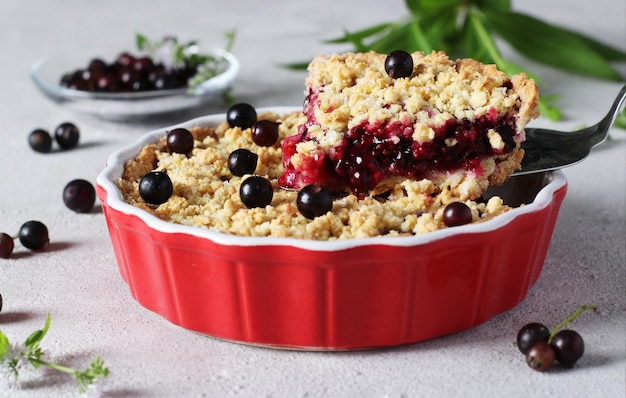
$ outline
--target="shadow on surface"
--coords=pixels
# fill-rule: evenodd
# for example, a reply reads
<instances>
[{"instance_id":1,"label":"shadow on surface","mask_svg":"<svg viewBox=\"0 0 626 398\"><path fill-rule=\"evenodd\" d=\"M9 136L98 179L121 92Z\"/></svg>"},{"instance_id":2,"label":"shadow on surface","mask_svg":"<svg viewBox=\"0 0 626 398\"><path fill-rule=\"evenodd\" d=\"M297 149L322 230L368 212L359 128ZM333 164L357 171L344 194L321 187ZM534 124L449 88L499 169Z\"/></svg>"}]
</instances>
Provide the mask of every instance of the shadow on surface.
<instances>
[{"instance_id":1,"label":"shadow on surface","mask_svg":"<svg viewBox=\"0 0 626 398\"><path fill-rule=\"evenodd\" d=\"M26 321L33 318L37 317L38 315L34 313L15 311L5 311L0 313L0 324L6 324L22 322Z\"/></svg>"}]
</instances>

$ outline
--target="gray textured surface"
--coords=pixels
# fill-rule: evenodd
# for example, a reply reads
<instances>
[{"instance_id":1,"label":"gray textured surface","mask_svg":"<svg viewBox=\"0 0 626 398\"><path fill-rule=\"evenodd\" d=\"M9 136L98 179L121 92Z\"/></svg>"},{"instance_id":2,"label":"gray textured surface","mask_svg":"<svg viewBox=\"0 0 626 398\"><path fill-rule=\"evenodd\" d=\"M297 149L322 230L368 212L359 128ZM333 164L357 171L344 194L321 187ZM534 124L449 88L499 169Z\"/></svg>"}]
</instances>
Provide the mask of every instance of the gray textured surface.
<instances>
[{"instance_id":1,"label":"gray textured surface","mask_svg":"<svg viewBox=\"0 0 626 398\"><path fill-rule=\"evenodd\" d=\"M234 51L243 64L234 92L237 98L262 106L301 104L304 75L277 68L278 63L304 60L317 53L343 49L320 44L320 40L338 35L343 27L355 29L395 18L404 13L403 1L319 1L299 2L137 1L79 2L73 1L11 0L0 3L0 49L3 56L0 78L0 230L12 233L27 219L40 219L49 226L53 244L45 252L32 254L19 247L11 260L0 260L0 292L4 298L0 327L11 339L21 340L41 325L49 311L53 323L43 345L58 361L82 368L94 355L101 355L113 371L105 390L108 397L463 397L470 396L493 397L625 397L626 360L625 202L626 132L614 130L612 141L595 151L587 161L566 170L569 186L543 273L519 306L469 331L418 344L378 351L323 353L277 351L223 342L180 329L139 306L131 297L117 270L101 212L75 216L64 207L60 197L65 182L78 177L94 180L109 153L155 127L178 122L196 114L224 110L218 106L167 119L120 125L75 115L51 103L38 93L28 77L29 66L39 57L63 49L111 43L127 47L137 31L153 36L169 33L221 46L223 31L237 26L238 38ZM587 352L575 369L544 374L531 371L513 344L517 330L528 321L539 320L553 326L579 304L599 304L600 314L584 314L575 326L586 339ZM626 47L625 5L623 1L514 1L516 7L554 22L583 31L622 48ZM599 120L621 85L583 78L532 65L546 81L549 93L562 93L563 122L535 121L533 125L570 129ZM82 127L81 149L42 156L29 150L25 136L37 126L50 129L68 119ZM0 397L63 397L78 395L70 377L43 378L28 374L22 391L0 391Z\"/></svg>"}]
</instances>

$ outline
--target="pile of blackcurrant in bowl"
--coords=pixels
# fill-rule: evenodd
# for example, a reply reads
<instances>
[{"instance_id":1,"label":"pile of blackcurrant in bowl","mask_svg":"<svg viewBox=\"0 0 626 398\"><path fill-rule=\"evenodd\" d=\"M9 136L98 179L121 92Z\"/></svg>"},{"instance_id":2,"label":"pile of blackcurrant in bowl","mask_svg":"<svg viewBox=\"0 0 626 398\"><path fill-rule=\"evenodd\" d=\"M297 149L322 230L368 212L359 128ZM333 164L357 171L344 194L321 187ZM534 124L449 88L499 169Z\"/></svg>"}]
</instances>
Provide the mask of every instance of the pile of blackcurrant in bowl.
<instances>
[{"instance_id":1,"label":"pile of blackcurrant in bowl","mask_svg":"<svg viewBox=\"0 0 626 398\"><path fill-rule=\"evenodd\" d=\"M158 41L152 41L142 35L137 35L136 39L138 48L136 52L126 50L119 53L112 61L108 62L101 56L92 57L85 66L63 73L58 84L65 88L82 91L118 93L176 89L185 88L216 76L223 72L227 65L226 59L216 54L199 52L196 41L181 43L175 36L167 36Z\"/></svg>"},{"instance_id":2,"label":"pile of blackcurrant in bowl","mask_svg":"<svg viewBox=\"0 0 626 398\"><path fill-rule=\"evenodd\" d=\"M42 58L34 63L30 70L31 79L43 94L55 102L76 111L109 120L128 120L149 115L178 111L203 104L226 94L239 71L239 61L227 48L201 47L195 41L179 42L176 37L166 37L159 41L149 41L144 38L141 45L134 50L116 46L118 50L90 48L61 52Z\"/></svg>"},{"instance_id":3,"label":"pile of blackcurrant in bowl","mask_svg":"<svg viewBox=\"0 0 626 398\"><path fill-rule=\"evenodd\" d=\"M76 90L94 92L109 92L113 93L171 89L187 87L189 79L197 73L197 66L186 62L181 67L168 69L161 63L156 63L148 56L133 54L129 52L121 52L113 62L107 62L101 58L94 58L89 61L86 67L65 73L61 78L59 83L61 87Z\"/></svg>"}]
</instances>

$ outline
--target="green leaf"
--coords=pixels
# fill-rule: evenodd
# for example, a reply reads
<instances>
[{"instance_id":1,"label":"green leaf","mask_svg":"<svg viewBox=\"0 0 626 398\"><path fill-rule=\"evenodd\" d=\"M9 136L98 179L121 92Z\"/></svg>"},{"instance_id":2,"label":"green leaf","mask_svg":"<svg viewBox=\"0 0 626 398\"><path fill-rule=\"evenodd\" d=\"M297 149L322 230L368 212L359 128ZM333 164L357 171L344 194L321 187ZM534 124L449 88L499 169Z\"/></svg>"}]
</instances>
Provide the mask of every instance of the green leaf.
<instances>
[{"instance_id":1,"label":"green leaf","mask_svg":"<svg viewBox=\"0 0 626 398\"><path fill-rule=\"evenodd\" d=\"M615 61L626 62L626 53L622 50L608 45L598 41L593 38L584 35L576 32L572 32L572 34L576 35L580 40L586 43L588 47L592 48L594 50L608 61Z\"/></svg>"},{"instance_id":2,"label":"green leaf","mask_svg":"<svg viewBox=\"0 0 626 398\"><path fill-rule=\"evenodd\" d=\"M541 63L557 68L584 75L610 80L622 80L621 76L612 68L608 61L590 47L576 35L567 30L548 24L533 17L524 14L513 12L499 12L492 10L485 10L484 14L487 25L491 27L505 40L521 53L527 57Z\"/></svg>"},{"instance_id":3,"label":"green leaf","mask_svg":"<svg viewBox=\"0 0 626 398\"><path fill-rule=\"evenodd\" d=\"M389 29L393 25L389 23L383 23L371 27L350 33L348 38L344 29L344 36L336 38L323 41L323 43L330 44L336 44L349 43L351 39L357 38L362 40L370 37L380 33L385 30Z\"/></svg>"},{"instance_id":4,"label":"green leaf","mask_svg":"<svg viewBox=\"0 0 626 398\"><path fill-rule=\"evenodd\" d=\"M9 349L10 345L10 343L6 335L1 331L0 332L0 360L6 355Z\"/></svg>"},{"instance_id":5,"label":"green leaf","mask_svg":"<svg viewBox=\"0 0 626 398\"><path fill-rule=\"evenodd\" d=\"M410 34L409 39L410 44L408 48L413 49L418 49L425 53L431 53L434 49L428 37L424 33L417 20L413 20L409 25L410 29L409 30Z\"/></svg>"},{"instance_id":6,"label":"green leaf","mask_svg":"<svg viewBox=\"0 0 626 398\"><path fill-rule=\"evenodd\" d=\"M461 37L457 24L458 16L458 9L454 8L443 8L429 13L418 19L424 33L434 50L444 51L451 55L456 52L456 47Z\"/></svg>"},{"instance_id":7,"label":"green leaf","mask_svg":"<svg viewBox=\"0 0 626 398\"><path fill-rule=\"evenodd\" d=\"M386 35L376 40L370 45L368 49L380 53L389 53L395 50L401 49L410 52L421 50L420 48L417 48L412 45L411 36L412 36L410 23L406 23L399 25L395 25L391 31Z\"/></svg>"},{"instance_id":8,"label":"green leaf","mask_svg":"<svg viewBox=\"0 0 626 398\"><path fill-rule=\"evenodd\" d=\"M43 329L36 330L27 338L25 342L25 346L31 351L35 350L38 346L47 333L50 325L50 314L48 314L46 320L45 324Z\"/></svg>"},{"instance_id":9,"label":"green leaf","mask_svg":"<svg viewBox=\"0 0 626 398\"><path fill-rule=\"evenodd\" d=\"M224 33L225 39L226 39L225 50L229 52L231 51L234 46L235 41L237 36L236 31L237 30L229 30Z\"/></svg>"},{"instance_id":10,"label":"green leaf","mask_svg":"<svg viewBox=\"0 0 626 398\"><path fill-rule=\"evenodd\" d=\"M145 49L148 42L148 41L147 37L139 33L137 33L135 37L136 37L136 46L140 51Z\"/></svg>"},{"instance_id":11,"label":"green leaf","mask_svg":"<svg viewBox=\"0 0 626 398\"><path fill-rule=\"evenodd\" d=\"M412 13L416 15L420 15L421 13L431 11L436 9L445 8L458 7L463 6L464 0L404 0L407 7Z\"/></svg>"},{"instance_id":12,"label":"green leaf","mask_svg":"<svg viewBox=\"0 0 626 398\"><path fill-rule=\"evenodd\" d=\"M360 37L356 35L352 35L349 31L345 30L344 31L344 37L348 43L351 43L356 51L360 52L367 51L367 47L363 44L361 39Z\"/></svg>"},{"instance_id":13,"label":"green leaf","mask_svg":"<svg viewBox=\"0 0 626 398\"><path fill-rule=\"evenodd\" d=\"M488 10L490 9L495 10L502 11L506 12L511 10L511 5L510 0L473 0L477 7L483 10Z\"/></svg>"},{"instance_id":14,"label":"green leaf","mask_svg":"<svg viewBox=\"0 0 626 398\"><path fill-rule=\"evenodd\" d=\"M460 45L462 49L457 57L467 57L475 59L487 64L495 63L493 57L489 55L488 46L484 45L479 30L474 23L473 23L467 18L462 26L460 38Z\"/></svg>"},{"instance_id":15,"label":"green leaf","mask_svg":"<svg viewBox=\"0 0 626 398\"><path fill-rule=\"evenodd\" d=\"M472 26L471 28L476 36L476 41L485 48L485 59L490 59L492 63L495 63L498 68L506 72L507 65L499 51L492 37L487 29L484 25L477 11L472 9L468 13L467 19ZM482 62L487 62L478 58L477 59Z\"/></svg>"},{"instance_id":16,"label":"green leaf","mask_svg":"<svg viewBox=\"0 0 626 398\"><path fill-rule=\"evenodd\" d=\"M296 71L300 71L305 70L307 69L310 63L310 59L309 61L296 62L292 63L281 64L282 67L285 68Z\"/></svg>"}]
</instances>

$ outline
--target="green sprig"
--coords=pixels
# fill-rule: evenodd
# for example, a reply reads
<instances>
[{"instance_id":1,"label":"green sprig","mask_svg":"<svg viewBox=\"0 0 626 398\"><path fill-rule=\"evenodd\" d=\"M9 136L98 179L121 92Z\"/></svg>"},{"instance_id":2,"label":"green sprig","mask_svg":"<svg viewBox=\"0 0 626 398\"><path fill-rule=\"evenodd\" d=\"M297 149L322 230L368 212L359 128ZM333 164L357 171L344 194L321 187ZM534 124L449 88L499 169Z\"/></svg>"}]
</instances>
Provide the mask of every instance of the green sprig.
<instances>
[{"instance_id":1,"label":"green sprig","mask_svg":"<svg viewBox=\"0 0 626 398\"><path fill-rule=\"evenodd\" d=\"M324 41L328 44L350 44L358 52L371 51L386 53L401 49L410 52L421 51L427 54L434 50L444 51L454 58L470 57L484 63L493 64L509 76L524 71L541 85L542 81L532 73L504 58L497 44L497 39L506 42L524 57L539 63L568 72L606 80L621 81L625 79L612 67L611 62L626 62L626 52L579 33L513 10L510 0L404 0L409 13L393 22L379 24L352 32L345 29L342 36ZM541 96L539 106L541 112L551 120L561 119L561 113L555 103L559 96ZM288 68L296 70L305 69L310 62L298 62L284 65Z\"/></svg>"},{"instance_id":2,"label":"green sprig","mask_svg":"<svg viewBox=\"0 0 626 398\"><path fill-rule=\"evenodd\" d=\"M188 85L193 86L201 83L223 72L227 61L222 57L217 57L212 55L199 52L198 43L195 39L185 42L180 42L175 36L166 36L159 40L151 40L143 34L136 33L136 46L139 51L143 51L149 54L153 61L167 65L173 68L181 68L190 67L198 70L196 74L189 79ZM226 42L225 51L231 51L235 41L236 35L235 31L227 31L225 35ZM168 59L164 59L164 54L167 54ZM162 51L167 48L170 51Z\"/></svg>"},{"instance_id":3,"label":"green sprig","mask_svg":"<svg viewBox=\"0 0 626 398\"><path fill-rule=\"evenodd\" d=\"M548 342L549 345L552 341L553 337L563 328L567 326L572 324L576 318L584 312L590 310L596 311L598 306L592 305L583 305L576 310L550 331L550 336Z\"/></svg>"},{"instance_id":4,"label":"green sprig","mask_svg":"<svg viewBox=\"0 0 626 398\"><path fill-rule=\"evenodd\" d=\"M48 313L44 327L35 331L28 336L23 345L12 345L6 335L0 330L0 370L3 370L7 377L11 377L17 380L21 369L29 363L35 370L42 366L65 373L71 374L77 382L79 391L82 393L86 391L89 386L98 384L109 375L109 370L104 364L103 360L97 357L93 360L88 368L82 371L47 361L42 359L43 352L39 345L47 333L50 325L50 315Z\"/></svg>"}]
</instances>

